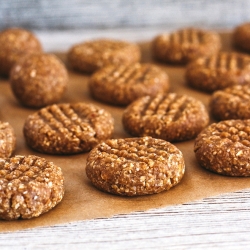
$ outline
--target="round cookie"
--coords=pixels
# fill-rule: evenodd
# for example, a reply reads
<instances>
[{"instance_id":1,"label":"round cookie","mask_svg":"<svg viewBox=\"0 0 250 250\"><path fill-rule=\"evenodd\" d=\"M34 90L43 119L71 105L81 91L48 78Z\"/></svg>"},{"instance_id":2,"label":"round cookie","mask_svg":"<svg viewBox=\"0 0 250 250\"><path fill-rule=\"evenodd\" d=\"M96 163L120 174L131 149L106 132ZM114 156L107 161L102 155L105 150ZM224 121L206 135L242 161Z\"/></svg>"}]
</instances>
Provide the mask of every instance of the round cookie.
<instances>
[{"instance_id":1,"label":"round cookie","mask_svg":"<svg viewBox=\"0 0 250 250\"><path fill-rule=\"evenodd\" d=\"M210 107L211 113L217 120L240 119L250 119L250 84L245 84L247 85L237 85L221 90L215 91L212 95L210 101Z\"/></svg>"},{"instance_id":2,"label":"round cookie","mask_svg":"<svg viewBox=\"0 0 250 250\"><path fill-rule=\"evenodd\" d=\"M4 30L0 33L0 75L5 76L9 76L10 71L13 65L22 57L27 54L34 53L42 52L42 47L40 42L35 35L31 32L27 30L19 28L12 28Z\"/></svg>"},{"instance_id":3,"label":"round cookie","mask_svg":"<svg viewBox=\"0 0 250 250\"><path fill-rule=\"evenodd\" d=\"M0 120L0 158L7 158L11 156L15 150L16 144L16 138L14 130L12 126L7 122L1 122Z\"/></svg>"},{"instance_id":4,"label":"round cookie","mask_svg":"<svg viewBox=\"0 0 250 250\"><path fill-rule=\"evenodd\" d=\"M110 138L114 129L114 120L110 113L92 104L80 102L78 103L67 103L50 105L41 109L33 114L28 116L23 127L23 131L27 144L33 149L43 153L52 154L72 154L86 152L93 148L97 144L103 140Z\"/></svg>"},{"instance_id":5,"label":"round cookie","mask_svg":"<svg viewBox=\"0 0 250 250\"><path fill-rule=\"evenodd\" d=\"M157 193L168 190L179 183L184 175L185 169L184 159L181 151L172 144L163 140L149 137L144 137L140 138L135 138L115 139L107 140L99 144L89 153L86 164L86 174L94 186L103 191L124 196L137 196Z\"/></svg>"},{"instance_id":6,"label":"round cookie","mask_svg":"<svg viewBox=\"0 0 250 250\"><path fill-rule=\"evenodd\" d=\"M155 37L152 42L152 52L154 57L161 62L177 64L185 64L197 58L202 56L207 57L212 55L220 50L221 46L221 42L220 37L217 33L193 28L185 28L169 33L161 34Z\"/></svg>"},{"instance_id":7,"label":"round cookie","mask_svg":"<svg viewBox=\"0 0 250 250\"><path fill-rule=\"evenodd\" d=\"M211 92L225 88L234 85L245 84L250 82L250 57L239 53L227 52L221 52L214 55L209 58L200 58L193 62L188 65L186 69L186 78L187 82L190 86L199 90L211 93Z\"/></svg>"},{"instance_id":8,"label":"round cookie","mask_svg":"<svg viewBox=\"0 0 250 250\"><path fill-rule=\"evenodd\" d=\"M38 54L33 54L26 56L18 61L13 67L10 74L10 80L11 88L15 96L20 103L25 106L34 108L38 108L58 102L62 97L66 90L68 82L68 74L66 69L63 63L55 56L51 54L46 54L40 53Z\"/></svg>"},{"instance_id":9,"label":"round cookie","mask_svg":"<svg viewBox=\"0 0 250 250\"><path fill-rule=\"evenodd\" d=\"M248 22L249 23L244 23L236 27L233 32L232 36L233 44L238 48L244 51L249 52L250 52L250 23Z\"/></svg>"},{"instance_id":10,"label":"round cookie","mask_svg":"<svg viewBox=\"0 0 250 250\"><path fill-rule=\"evenodd\" d=\"M194 149L195 154L198 162L201 166L207 169L222 175L237 176L250 176L249 156L250 154L250 119L246 120L227 120L212 124L206 128L199 134L195 140Z\"/></svg>"},{"instance_id":11,"label":"round cookie","mask_svg":"<svg viewBox=\"0 0 250 250\"><path fill-rule=\"evenodd\" d=\"M50 210L58 204L62 199L64 195L64 178L60 167L56 166L53 162L49 162L42 158L34 155L24 156L17 155L11 158L0 159L0 187L1 185L0 194L0 218L5 220L28 219L38 216Z\"/></svg>"},{"instance_id":12,"label":"round cookie","mask_svg":"<svg viewBox=\"0 0 250 250\"><path fill-rule=\"evenodd\" d=\"M108 103L116 105L126 105L130 103L140 97L147 95L155 96L159 92L164 91L162 92L168 91L169 87L169 78L166 72L156 66L152 64L146 64L134 63L136 64L122 65L109 65L100 69L91 76L89 83L90 92L95 99Z\"/></svg>"},{"instance_id":13,"label":"round cookie","mask_svg":"<svg viewBox=\"0 0 250 250\"><path fill-rule=\"evenodd\" d=\"M201 102L190 96L173 93L165 94L161 93L154 97L147 96L140 98L129 105L124 111L122 119L123 126L128 133L134 136L150 136L163 139L169 141L182 141L194 138L209 122L209 117L204 105Z\"/></svg>"},{"instance_id":14,"label":"round cookie","mask_svg":"<svg viewBox=\"0 0 250 250\"><path fill-rule=\"evenodd\" d=\"M74 69L78 71L88 73L92 73L97 70L109 64L113 64L117 65L124 64L134 63L139 61L141 57L141 52L139 46L135 44L127 42L117 40L103 39L96 39L98 40L93 40L74 45L68 52L67 56L70 66Z\"/></svg>"}]
</instances>

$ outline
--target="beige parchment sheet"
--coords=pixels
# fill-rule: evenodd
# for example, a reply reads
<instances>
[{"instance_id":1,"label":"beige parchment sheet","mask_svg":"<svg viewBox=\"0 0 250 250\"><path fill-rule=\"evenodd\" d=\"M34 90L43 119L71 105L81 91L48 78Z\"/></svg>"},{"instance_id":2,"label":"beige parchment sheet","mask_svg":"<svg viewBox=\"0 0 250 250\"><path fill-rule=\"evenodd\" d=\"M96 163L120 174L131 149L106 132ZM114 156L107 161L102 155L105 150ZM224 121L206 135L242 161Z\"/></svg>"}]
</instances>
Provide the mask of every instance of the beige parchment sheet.
<instances>
[{"instance_id":1,"label":"beige parchment sheet","mask_svg":"<svg viewBox=\"0 0 250 250\"><path fill-rule=\"evenodd\" d=\"M65 178L65 195L61 203L53 209L37 218L28 220L6 221L0 221L0 232L12 231L36 227L53 225L75 221L99 218L110 217L116 214L128 213L190 202L196 200L229 192L250 188L250 183L249 178L238 178L221 176L203 169L197 164L193 150L193 140L174 144L184 153L186 167L186 171L181 183L168 191L159 194L137 197L121 197L102 192L93 187L87 178L85 172L85 166L87 153L68 156L57 156L41 154L34 151L26 146L22 132L24 121L29 114L35 112L35 110L22 107L13 96L7 79L0 79L0 121L7 121L14 127L17 138L17 147L15 153L23 155L33 154L44 157L48 160L53 162L62 168ZM104 104L92 99L88 90L88 82L89 76L74 72L69 70L69 83L67 92L61 102L74 102L78 101L91 102L103 107L112 113L115 119L115 127L114 138L129 137L123 129L121 119L124 108ZM169 74L172 92L184 93L193 96L200 100L208 107L210 95L192 89L186 85L184 76L185 72L185 67L177 66L170 66L156 63L161 67ZM142 62L152 62L150 51L150 41L140 44L143 53ZM230 50L230 34L225 33L221 35L223 40L223 50ZM59 53L58 56L65 61L65 53Z\"/></svg>"}]
</instances>

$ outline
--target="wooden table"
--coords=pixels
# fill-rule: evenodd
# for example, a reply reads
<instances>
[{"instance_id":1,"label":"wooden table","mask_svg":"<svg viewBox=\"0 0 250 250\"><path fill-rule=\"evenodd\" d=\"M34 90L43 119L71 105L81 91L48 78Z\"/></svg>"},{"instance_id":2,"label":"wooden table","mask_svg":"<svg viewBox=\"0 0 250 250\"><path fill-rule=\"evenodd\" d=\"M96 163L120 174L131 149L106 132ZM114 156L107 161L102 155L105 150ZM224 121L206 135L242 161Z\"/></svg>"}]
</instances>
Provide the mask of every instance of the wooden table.
<instances>
[{"instance_id":1,"label":"wooden table","mask_svg":"<svg viewBox=\"0 0 250 250\"><path fill-rule=\"evenodd\" d=\"M128 214L122 214L116 215L111 218L102 218L90 220L73 222L66 224L30 229L26 230L0 234L0 249L102 249L210 249L249 249L250 239L250 189L235 192L175 206L169 206L162 208ZM143 41L148 40L157 34L167 30L162 28L122 30L97 30L93 31L89 30L79 31L40 31L36 33L43 44L46 51L65 51L73 44L82 40L90 39L102 36L123 39L131 41Z\"/></svg>"}]
</instances>

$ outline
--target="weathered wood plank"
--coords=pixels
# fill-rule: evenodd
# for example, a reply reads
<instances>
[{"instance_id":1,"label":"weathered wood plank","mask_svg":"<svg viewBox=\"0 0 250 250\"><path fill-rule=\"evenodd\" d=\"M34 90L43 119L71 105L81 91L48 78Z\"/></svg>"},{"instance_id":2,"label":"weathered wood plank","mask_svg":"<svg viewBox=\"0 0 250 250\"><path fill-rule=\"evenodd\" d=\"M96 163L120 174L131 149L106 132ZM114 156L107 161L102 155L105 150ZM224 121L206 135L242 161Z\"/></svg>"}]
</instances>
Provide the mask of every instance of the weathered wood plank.
<instances>
[{"instance_id":1,"label":"weathered wood plank","mask_svg":"<svg viewBox=\"0 0 250 250\"><path fill-rule=\"evenodd\" d=\"M10 233L0 234L0 243L1 249L73 249L182 249L248 249L250 242L249 236L250 228L250 190L245 190L234 193L211 198L207 198L203 200L186 204L151 210L146 212L137 212L125 215L118 215L111 218L105 218L85 221L73 222L69 224L38 228Z\"/></svg>"},{"instance_id":2,"label":"weathered wood plank","mask_svg":"<svg viewBox=\"0 0 250 250\"><path fill-rule=\"evenodd\" d=\"M69 1L65 0L38 0L34 1L30 0L10 0L6 1L0 1L0 29L15 26L21 26L33 29L56 29L103 28L126 27L160 26L158 25L175 27L193 25L205 25L213 28L217 27L222 28L231 28L240 23L250 20L250 0L230 0L226 1L220 0L202 0L198 1L194 0L127 0L118 0L114 1L110 0L87 0L83 1L77 0L73 0Z\"/></svg>"}]
</instances>

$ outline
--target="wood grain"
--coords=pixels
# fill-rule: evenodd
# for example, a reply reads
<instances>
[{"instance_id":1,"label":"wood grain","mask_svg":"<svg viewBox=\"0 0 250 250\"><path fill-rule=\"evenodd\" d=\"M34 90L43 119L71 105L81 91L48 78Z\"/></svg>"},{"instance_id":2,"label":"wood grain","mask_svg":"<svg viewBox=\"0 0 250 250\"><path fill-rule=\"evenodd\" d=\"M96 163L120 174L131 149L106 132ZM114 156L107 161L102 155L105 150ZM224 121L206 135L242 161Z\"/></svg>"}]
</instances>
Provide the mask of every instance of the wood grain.
<instances>
[{"instance_id":1,"label":"wood grain","mask_svg":"<svg viewBox=\"0 0 250 250\"><path fill-rule=\"evenodd\" d=\"M50 227L37 228L30 230L25 230L12 233L6 233L0 234L0 243L1 249L81 249L248 249L250 242L249 236L250 232L250 189L222 196L207 198L200 201L144 212L138 212L126 215L118 215L111 218L82 221Z\"/></svg>"},{"instance_id":2,"label":"wood grain","mask_svg":"<svg viewBox=\"0 0 250 250\"><path fill-rule=\"evenodd\" d=\"M0 29L15 26L20 26L32 29L82 29L103 28L128 27L146 27L159 26L176 28L182 26L198 26L205 25L214 28L231 28L238 24L249 20L250 16L249 14L250 0L232 0L228 1L218 0L202 0L198 1L192 0L148 0L144 1L138 0L130 1L118 0L114 1L110 0L84 0L86 1L73 0L69 1L65 0L35 0L37 1L25 0L20 1L14 0L0 1Z\"/></svg>"}]
</instances>

